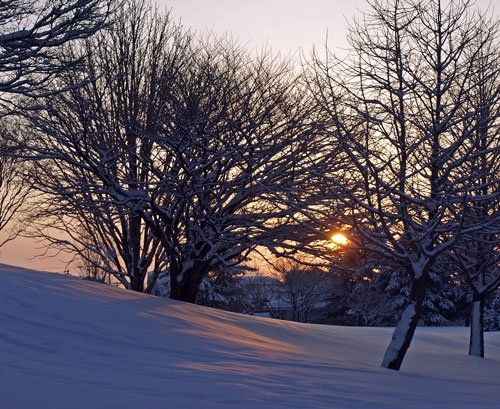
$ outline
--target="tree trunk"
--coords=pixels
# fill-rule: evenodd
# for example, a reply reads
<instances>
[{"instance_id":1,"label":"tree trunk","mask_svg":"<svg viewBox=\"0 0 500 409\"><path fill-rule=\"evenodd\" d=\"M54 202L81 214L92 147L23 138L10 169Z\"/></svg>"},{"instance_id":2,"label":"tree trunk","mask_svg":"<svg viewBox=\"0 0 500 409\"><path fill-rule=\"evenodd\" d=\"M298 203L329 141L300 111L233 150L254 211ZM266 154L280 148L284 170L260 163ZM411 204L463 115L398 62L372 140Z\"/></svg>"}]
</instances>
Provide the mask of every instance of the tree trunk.
<instances>
[{"instance_id":1,"label":"tree trunk","mask_svg":"<svg viewBox=\"0 0 500 409\"><path fill-rule=\"evenodd\" d=\"M200 283L201 283L201 277L192 277L187 283L182 286L180 301L183 301L191 303L195 303L196 301L198 291Z\"/></svg>"},{"instance_id":2,"label":"tree trunk","mask_svg":"<svg viewBox=\"0 0 500 409\"><path fill-rule=\"evenodd\" d=\"M484 294L474 293L473 298L470 329L470 334L469 355L484 358Z\"/></svg>"},{"instance_id":3,"label":"tree trunk","mask_svg":"<svg viewBox=\"0 0 500 409\"><path fill-rule=\"evenodd\" d=\"M130 288L132 291L143 292L144 290L144 278L140 275L136 275L138 276L131 277L130 282Z\"/></svg>"},{"instance_id":4,"label":"tree trunk","mask_svg":"<svg viewBox=\"0 0 500 409\"><path fill-rule=\"evenodd\" d=\"M195 277L184 283L178 283L171 287L171 293L170 298L175 300L192 303L195 303L197 297L199 286L201 282L201 277ZM176 287L173 289L172 291L172 287Z\"/></svg>"},{"instance_id":5,"label":"tree trunk","mask_svg":"<svg viewBox=\"0 0 500 409\"><path fill-rule=\"evenodd\" d=\"M425 296L426 286L426 275L423 273L419 279L413 280L410 300L397 326L394 331L392 339L387 349L382 363L382 367L395 370L399 370L409 347L419 321L421 314L423 301Z\"/></svg>"},{"instance_id":6,"label":"tree trunk","mask_svg":"<svg viewBox=\"0 0 500 409\"><path fill-rule=\"evenodd\" d=\"M198 269L195 262L191 267L184 269L181 263L178 268L174 268L178 265L172 263L170 273L170 286L171 290L169 298L184 302L195 303L200 284L204 273ZM178 278L182 273L182 279L179 283Z\"/></svg>"}]
</instances>

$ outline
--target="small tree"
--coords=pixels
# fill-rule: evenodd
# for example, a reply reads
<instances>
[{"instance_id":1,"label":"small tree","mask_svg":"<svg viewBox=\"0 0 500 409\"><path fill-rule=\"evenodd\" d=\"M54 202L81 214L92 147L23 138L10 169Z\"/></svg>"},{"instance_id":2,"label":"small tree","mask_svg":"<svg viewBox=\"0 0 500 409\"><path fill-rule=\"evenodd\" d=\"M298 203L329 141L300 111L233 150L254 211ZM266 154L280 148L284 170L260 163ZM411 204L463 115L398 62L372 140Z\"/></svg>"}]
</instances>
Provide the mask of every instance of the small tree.
<instances>
[{"instance_id":1,"label":"small tree","mask_svg":"<svg viewBox=\"0 0 500 409\"><path fill-rule=\"evenodd\" d=\"M87 250L83 250L80 259L79 272L82 278L86 280L98 282L106 284L112 284L111 276L107 271L99 266L104 264L103 260L100 260L98 255Z\"/></svg>"},{"instance_id":2,"label":"small tree","mask_svg":"<svg viewBox=\"0 0 500 409\"><path fill-rule=\"evenodd\" d=\"M326 309L327 300L331 293L333 281L328 273L318 269L308 268L295 261L288 260L275 263L273 267L272 277L279 281L278 293L275 295L292 308L292 320L299 322L308 322L310 314L314 309Z\"/></svg>"},{"instance_id":3,"label":"small tree","mask_svg":"<svg viewBox=\"0 0 500 409\"><path fill-rule=\"evenodd\" d=\"M229 271L211 272L203 278L197 295L196 304L229 311L241 313L245 313L252 310L252 305L246 297L244 285L242 278L250 269L237 266Z\"/></svg>"},{"instance_id":4,"label":"small tree","mask_svg":"<svg viewBox=\"0 0 500 409\"><path fill-rule=\"evenodd\" d=\"M23 163L14 156L5 133L0 130L0 233L4 236L0 238L0 248L8 242L16 238L22 229L21 222L19 215L27 199L30 192L30 186L24 175L26 167Z\"/></svg>"}]
</instances>

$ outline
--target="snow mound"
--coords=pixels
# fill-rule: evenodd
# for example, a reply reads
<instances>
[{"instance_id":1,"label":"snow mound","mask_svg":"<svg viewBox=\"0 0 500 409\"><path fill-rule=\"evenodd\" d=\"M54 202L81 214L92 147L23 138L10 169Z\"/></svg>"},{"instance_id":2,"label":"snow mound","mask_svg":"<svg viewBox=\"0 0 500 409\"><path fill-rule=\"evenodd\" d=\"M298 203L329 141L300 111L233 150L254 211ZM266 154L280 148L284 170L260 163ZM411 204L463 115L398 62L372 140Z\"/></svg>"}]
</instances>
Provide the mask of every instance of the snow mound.
<instances>
[{"instance_id":1,"label":"snow mound","mask_svg":"<svg viewBox=\"0 0 500 409\"><path fill-rule=\"evenodd\" d=\"M199 409L224 408L441 408L497 408L500 397L500 333L486 333L486 359L467 357L468 334L466 328L419 328L401 373L381 368L380 363L392 333L390 328L358 328L300 324L240 315L130 292L65 276L0 265L0 407L11 409L168 408Z\"/></svg>"}]
</instances>

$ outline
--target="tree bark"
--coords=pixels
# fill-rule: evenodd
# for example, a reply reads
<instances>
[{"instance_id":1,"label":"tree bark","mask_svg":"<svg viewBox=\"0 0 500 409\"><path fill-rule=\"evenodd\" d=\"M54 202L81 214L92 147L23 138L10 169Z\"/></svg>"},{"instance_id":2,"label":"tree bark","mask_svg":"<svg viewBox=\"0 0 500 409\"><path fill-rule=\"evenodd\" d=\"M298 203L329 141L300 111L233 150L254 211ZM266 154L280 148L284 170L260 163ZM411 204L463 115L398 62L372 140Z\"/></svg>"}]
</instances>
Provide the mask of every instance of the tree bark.
<instances>
[{"instance_id":1,"label":"tree bark","mask_svg":"<svg viewBox=\"0 0 500 409\"><path fill-rule=\"evenodd\" d=\"M474 292L473 299L471 315L470 336L469 351L469 355L484 358L484 308L485 298L484 294Z\"/></svg>"},{"instance_id":2,"label":"tree bark","mask_svg":"<svg viewBox=\"0 0 500 409\"><path fill-rule=\"evenodd\" d=\"M192 267L185 268L182 264L172 263L170 270L170 298L175 300L192 303L195 303L198 292L204 273L199 267L199 263L193 262ZM181 282L177 279L182 275Z\"/></svg>"},{"instance_id":3,"label":"tree bark","mask_svg":"<svg viewBox=\"0 0 500 409\"><path fill-rule=\"evenodd\" d=\"M382 367L395 370L399 370L411 342L421 316L423 302L426 290L426 275L422 274L420 278L413 280L410 300L397 326L394 331L392 339L387 349L382 363Z\"/></svg>"},{"instance_id":4,"label":"tree bark","mask_svg":"<svg viewBox=\"0 0 500 409\"><path fill-rule=\"evenodd\" d=\"M201 281L201 277L192 277L186 282L182 283L178 283L174 286L171 287L171 293L170 298L176 300L191 303L195 303ZM173 279L175 280L175 278L170 278Z\"/></svg>"},{"instance_id":5,"label":"tree bark","mask_svg":"<svg viewBox=\"0 0 500 409\"><path fill-rule=\"evenodd\" d=\"M130 278L130 290L139 292L143 292L144 290L144 277L141 275L137 275Z\"/></svg>"}]
</instances>

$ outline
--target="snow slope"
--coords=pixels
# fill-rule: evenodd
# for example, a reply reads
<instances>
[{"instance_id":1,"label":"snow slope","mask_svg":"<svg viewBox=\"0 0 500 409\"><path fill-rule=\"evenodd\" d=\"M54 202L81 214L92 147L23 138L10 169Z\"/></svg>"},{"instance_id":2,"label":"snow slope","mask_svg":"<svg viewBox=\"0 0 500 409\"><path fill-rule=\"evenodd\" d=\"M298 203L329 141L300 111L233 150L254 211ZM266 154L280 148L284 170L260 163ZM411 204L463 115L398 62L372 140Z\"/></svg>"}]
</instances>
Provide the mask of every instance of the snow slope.
<instances>
[{"instance_id":1,"label":"snow slope","mask_svg":"<svg viewBox=\"0 0 500 409\"><path fill-rule=\"evenodd\" d=\"M10 409L179 408L185 409L236 408L454 408L498 408L500 397L500 333L486 334L487 359L466 357L468 338L466 328L419 329L402 371L398 373L378 366L393 331L387 328L356 328L300 324L239 315L130 292L69 277L0 265L0 408Z\"/></svg>"}]
</instances>

